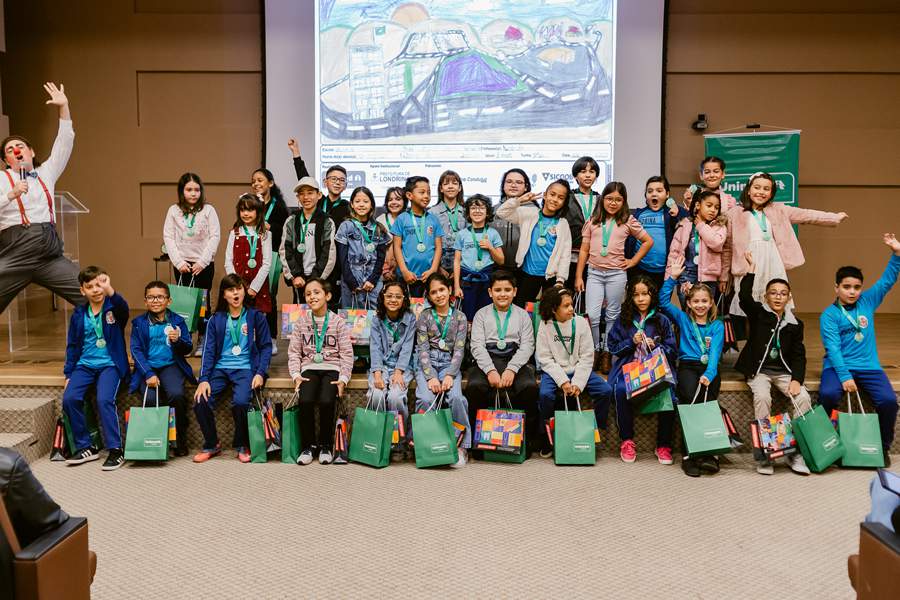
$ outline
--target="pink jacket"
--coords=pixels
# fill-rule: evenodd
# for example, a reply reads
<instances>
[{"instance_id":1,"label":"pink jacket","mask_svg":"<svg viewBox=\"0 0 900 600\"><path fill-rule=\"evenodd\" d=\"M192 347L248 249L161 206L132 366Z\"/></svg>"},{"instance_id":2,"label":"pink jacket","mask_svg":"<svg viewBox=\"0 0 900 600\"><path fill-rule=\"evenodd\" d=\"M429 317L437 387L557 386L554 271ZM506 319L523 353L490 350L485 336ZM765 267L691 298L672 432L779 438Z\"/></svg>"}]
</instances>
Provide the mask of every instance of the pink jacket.
<instances>
[{"instance_id":1,"label":"pink jacket","mask_svg":"<svg viewBox=\"0 0 900 600\"><path fill-rule=\"evenodd\" d=\"M723 270L723 251L728 242L727 237L728 230L724 219L715 219L711 224L701 224L697 229L700 239L700 247L698 271L698 281L727 281L729 273L727 268ZM685 257L686 248L691 241L692 221L685 217L678 225L674 234L670 248L666 266L665 277L670 278L675 257Z\"/></svg>"},{"instance_id":2,"label":"pink jacket","mask_svg":"<svg viewBox=\"0 0 900 600\"><path fill-rule=\"evenodd\" d=\"M807 224L836 227L840 222L839 214L822 211L793 207L777 202L772 202L765 207L763 211L768 221L770 230L786 270L792 269L804 264L805 260L801 247L792 227L793 224ZM728 232L731 245L727 252L732 274L738 277L746 274L749 266L745 258L749 243L749 228L753 217L750 211L745 211L739 203L728 214Z\"/></svg>"}]
</instances>

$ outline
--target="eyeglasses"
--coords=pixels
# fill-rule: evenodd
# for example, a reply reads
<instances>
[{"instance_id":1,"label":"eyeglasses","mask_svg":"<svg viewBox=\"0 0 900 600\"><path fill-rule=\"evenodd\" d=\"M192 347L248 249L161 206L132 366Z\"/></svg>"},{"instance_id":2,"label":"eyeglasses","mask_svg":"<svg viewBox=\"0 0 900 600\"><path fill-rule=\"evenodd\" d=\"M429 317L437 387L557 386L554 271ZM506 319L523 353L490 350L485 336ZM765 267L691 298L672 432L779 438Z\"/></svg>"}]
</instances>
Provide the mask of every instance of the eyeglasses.
<instances>
[{"instance_id":1,"label":"eyeglasses","mask_svg":"<svg viewBox=\"0 0 900 600\"><path fill-rule=\"evenodd\" d=\"M168 300L169 296L159 295L147 295L149 296L145 296L145 300L149 302L156 302Z\"/></svg>"},{"instance_id":2,"label":"eyeglasses","mask_svg":"<svg viewBox=\"0 0 900 600\"><path fill-rule=\"evenodd\" d=\"M344 178L333 176L328 176L330 177L326 177L326 180L336 183L346 183L346 179Z\"/></svg>"},{"instance_id":3,"label":"eyeglasses","mask_svg":"<svg viewBox=\"0 0 900 600\"><path fill-rule=\"evenodd\" d=\"M790 292L788 291L768 291L766 295L777 298L786 298L790 296Z\"/></svg>"}]
</instances>

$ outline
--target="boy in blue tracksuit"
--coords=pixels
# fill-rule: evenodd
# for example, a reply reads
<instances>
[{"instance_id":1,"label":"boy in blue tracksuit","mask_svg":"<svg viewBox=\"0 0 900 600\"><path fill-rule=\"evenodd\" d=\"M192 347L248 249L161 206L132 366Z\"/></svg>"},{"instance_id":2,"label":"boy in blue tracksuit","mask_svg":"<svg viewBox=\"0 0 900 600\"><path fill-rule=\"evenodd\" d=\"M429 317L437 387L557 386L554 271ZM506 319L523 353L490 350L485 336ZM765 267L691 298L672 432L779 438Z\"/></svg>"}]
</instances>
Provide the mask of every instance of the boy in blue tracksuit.
<instances>
[{"instance_id":1,"label":"boy in blue tracksuit","mask_svg":"<svg viewBox=\"0 0 900 600\"><path fill-rule=\"evenodd\" d=\"M187 456L187 407L184 391L184 382L186 378L193 384L197 383L192 370L185 358L192 350L191 336L183 317L167 309L171 303L169 286L161 281L152 281L145 286L145 302L148 312L133 319L130 346L134 364L129 392L133 393L139 390L141 395L147 394L147 387L154 389L148 396L148 402L157 402L161 405L169 405L175 407L176 437L176 456Z\"/></svg>"},{"instance_id":2,"label":"boy in blue tracksuit","mask_svg":"<svg viewBox=\"0 0 900 600\"><path fill-rule=\"evenodd\" d=\"M897 280L900 269L900 243L894 234L884 234L883 241L894 252L881 278L868 290L862 291L863 275L860 269L850 266L841 267L837 272L835 289L837 297L834 303L826 308L820 317L820 328L825 354L819 392L819 402L828 414L837 407L845 393L854 393L861 390L870 396L878 414L886 464L890 463L888 451L894 439L894 429L898 411L897 396L879 362L874 326L874 313Z\"/></svg>"},{"instance_id":3,"label":"boy in blue tracksuit","mask_svg":"<svg viewBox=\"0 0 900 600\"><path fill-rule=\"evenodd\" d=\"M222 279L215 313L208 324L198 386L195 395L194 411L204 437L204 448L193 458L194 462L202 463L221 453L213 411L215 402L230 384L232 388L231 406L235 425L233 443L237 451L237 458L243 463L251 462L247 420L252 391L260 388L264 385L272 353L272 343L265 314L243 306L246 289L240 275L230 274Z\"/></svg>"},{"instance_id":4,"label":"boy in blue tracksuit","mask_svg":"<svg viewBox=\"0 0 900 600\"><path fill-rule=\"evenodd\" d=\"M84 413L84 396L91 386L96 386L97 409L100 416L104 442L110 453L101 468L106 471L114 470L124 464L120 426L116 406L116 398L121 381L127 376L129 368L124 339L124 332L129 316L129 308L125 299L112 288L108 274L100 267L90 266L80 272L78 276L81 292L88 300L87 304L76 307L70 320L64 369L65 381L62 404L71 428L77 450L66 462L69 466L99 459L99 450L92 445Z\"/></svg>"}]
</instances>

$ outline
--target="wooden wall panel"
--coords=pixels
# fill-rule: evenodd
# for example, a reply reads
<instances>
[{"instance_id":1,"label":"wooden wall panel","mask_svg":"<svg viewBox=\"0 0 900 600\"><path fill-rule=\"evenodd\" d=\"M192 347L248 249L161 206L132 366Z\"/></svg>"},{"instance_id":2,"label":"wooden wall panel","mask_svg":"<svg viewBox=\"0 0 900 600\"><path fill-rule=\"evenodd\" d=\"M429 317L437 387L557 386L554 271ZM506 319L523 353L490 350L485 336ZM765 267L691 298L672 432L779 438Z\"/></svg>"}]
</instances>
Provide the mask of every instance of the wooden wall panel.
<instances>
[{"instance_id":1,"label":"wooden wall panel","mask_svg":"<svg viewBox=\"0 0 900 600\"><path fill-rule=\"evenodd\" d=\"M41 154L49 151L57 126L54 112L44 105L43 81L64 81L71 100L76 139L72 158L58 188L71 191L91 208L91 214L81 220L81 255L84 264L97 263L109 269L116 286L134 306L142 306L143 285L154 275L152 257L160 254L162 219L174 196L176 179L187 169L198 173L210 184L208 195L231 223L235 195L246 188L250 172L260 164L262 127L261 26L258 1L217 0L110 2L96 0L62 3L51 0L32 0L26 3L6 3L7 22L41 23L38 34L31 28L9 28L8 50L3 66L4 106L11 118L11 129L31 137Z\"/></svg>"},{"instance_id":2,"label":"wooden wall panel","mask_svg":"<svg viewBox=\"0 0 900 600\"><path fill-rule=\"evenodd\" d=\"M669 0L669 14L752 14L758 19L760 14L808 14L831 13L853 14L878 13L899 13L896 0L856 0L852 2L845 0L746 0L739 2L724 2L720 0Z\"/></svg>"}]
</instances>

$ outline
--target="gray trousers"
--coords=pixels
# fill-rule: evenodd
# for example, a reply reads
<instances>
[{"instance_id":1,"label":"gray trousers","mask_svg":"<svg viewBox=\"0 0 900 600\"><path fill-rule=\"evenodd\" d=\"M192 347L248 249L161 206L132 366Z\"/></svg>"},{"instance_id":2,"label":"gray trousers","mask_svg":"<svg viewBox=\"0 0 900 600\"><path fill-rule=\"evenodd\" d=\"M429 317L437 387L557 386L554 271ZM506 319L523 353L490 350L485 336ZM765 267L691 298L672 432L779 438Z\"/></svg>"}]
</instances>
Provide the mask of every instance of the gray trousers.
<instances>
[{"instance_id":1,"label":"gray trousers","mask_svg":"<svg viewBox=\"0 0 900 600\"><path fill-rule=\"evenodd\" d=\"M753 394L755 419L763 419L769 417L771 413L772 394L771 387L775 387L788 398L789 385L791 380L790 374L772 374L761 372L747 382ZM811 398L805 386L801 386L799 394L794 399L794 403L792 412L795 418L811 409Z\"/></svg>"},{"instance_id":2,"label":"gray trousers","mask_svg":"<svg viewBox=\"0 0 900 600\"><path fill-rule=\"evenodd\" d=\"M0 312L4 311L22 289L32 282L50 290L74 305L83 304L86 300L81 294L78 279L79 267L63 256L63 245L52 223L35 223L28 227L18 225L9 227L0 232Z\"/></svg>"}]
</instances>

